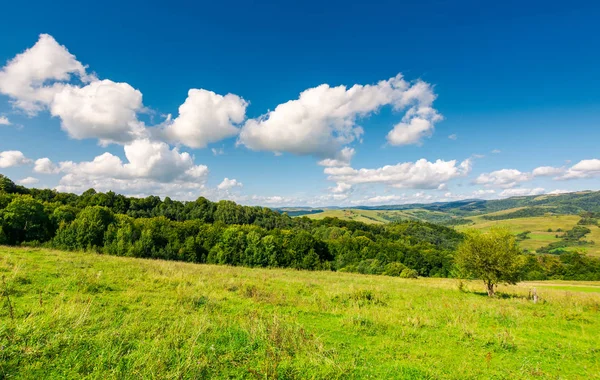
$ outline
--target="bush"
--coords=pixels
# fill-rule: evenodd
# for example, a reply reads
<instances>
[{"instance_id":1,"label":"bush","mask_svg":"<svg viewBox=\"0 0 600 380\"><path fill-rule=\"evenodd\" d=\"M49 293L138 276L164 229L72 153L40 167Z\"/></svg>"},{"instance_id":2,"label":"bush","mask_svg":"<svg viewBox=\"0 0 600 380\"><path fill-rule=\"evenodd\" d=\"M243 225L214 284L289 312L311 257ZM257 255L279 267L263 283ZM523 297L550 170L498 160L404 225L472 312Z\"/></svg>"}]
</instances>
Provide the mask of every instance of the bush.
<instances>
[{"instance_id":1,"label":"bush","mask_svg":"<svg viewBox=\"0 0 600 380\"><path fill-rule=\"evenodd\" d=\"M400 278L411 278L415 279L418 278L418 273L416 270L408 268L405 268L400 274Z\"/></svg>"},{"instance_id":2,"label":"bush","mask_svg":"<svg viewBox=\"0 0 600 380\"><path fill-rule=\"evenodd\" d=\"M402 274L404 270L408 269L406 266L401 263L397 262L393 262L391 263L390 263L385 266L385 271L382 273L385 275L398 277Z\"/></svg>"}]
</instances>

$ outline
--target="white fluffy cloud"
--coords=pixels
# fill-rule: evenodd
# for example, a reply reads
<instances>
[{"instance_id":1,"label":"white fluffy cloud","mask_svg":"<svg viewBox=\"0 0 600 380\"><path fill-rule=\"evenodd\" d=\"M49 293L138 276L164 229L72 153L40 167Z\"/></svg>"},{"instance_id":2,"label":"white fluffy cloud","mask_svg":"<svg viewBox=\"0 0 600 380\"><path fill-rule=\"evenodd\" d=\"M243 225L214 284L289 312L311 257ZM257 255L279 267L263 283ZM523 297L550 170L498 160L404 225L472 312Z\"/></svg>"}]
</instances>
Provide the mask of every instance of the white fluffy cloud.
<instances>
[{"instance_id":1,"label":"white fluffy cloud","mask_svg":"<svg viewBox=\"0 0 600 380\"><path fill-rule=\"evenodd\" d=\"M51 114L60 118L62 128L72 137L76 139L96 138L103 142L112 142L125 143L144 136L144 126L137 118L137 113L142 110L142 93L126 83L118 83L108 80L97 80L83 87L68 85L62 88L54 97L50 107Z\"/></svg>"},{"instance_id":2,"label":"white fluffy cloud","mask_svg":"<svg viewBox=\"0 0 600 380\"><path fill-rule=\"evenodd\" d=\"M0 125L11 125L11 123L7 117L5 116L0 116Z\"/></svg>"},{"instance_id":3,"label":"white fluffy cloud","mask_svg":"<svg viewBox=\"0 0 600 380\"><path fill-rule=\"evenodd\" d=\"M476 178L474 182L477 184L488 186L492 186L504 188L511 188L515 186L519 183L530 180L532 176L528 173L523 173L518 170L514 169L503 169L495 171L488 173L483 173Z\"/></svg>"},{"instance_id":4,"label":"white fluffy cloud","mask_svg":"<svg viewBox=\"0 0 600 380\"><path fill-rule=\"evenodd\" d=\"M22 185L30 185L38 183L40 181L36 178L32 177L27 177L17 181L17 182Z\"/></svg>"},{"instance_id":5,"label":"white fluffy cloud","mask_svg":"<svg viewBox=\"0 0 600 380\"><path fill-rule=\"evenodd\" d=\"M33 171L37 173L46 174L55 174L59 172L60 171L59 167L52 162L49 158L40 158L35 161Z\"/></svg>"},{"instance_id":6,"label":"white fluffy cloud","mask_svg":"<svg viewBox=\"0 0 600 380\"><path fill-rule=\"evenodd\" d=\"M535 168L532 172L532 176L536 177L545 176L555 176L560 174L564 172L564 169L550 166L543 166Z\"/></svg>"},{"instance_id":7,"label":"white fluffy cloud","mask_svg":"<svg viewBox=\"0 0 600 380\"><path fill-rule=\"evenodd\" d=\"M167 123L165 130L167 137L172 141L179 142L193 148L204 148L207 144L219 141L225 138L236 136L239 132L238 125L244 121L247 103L243 98L233 94L228 94L224 96L202 89L190 89L186 100L179 108L179 116L171 122Z\"/></svg>"},{"instance_id":8,"label":"white fluffy cloud","mask_svg":"<svg viewBox=\"0 0 600 380\"><path fill-rule=\"evenodd\" d=\"M236 187L243 187L243 184L235 179L224 178L224 180L216 187L220 190L229 190Z\"/></svg>"},{"instance_id":9,"label":"white fluffy cloud","mask_svg":"<svg viewBox=\"0 0 600 380\"><path fill-rule=\"evenodd\" d=\"M401 145L420 144L423 138L431 136L433 132L435 123L443 119L441 115L434 109L427 106L421 106L417 107L412 107L405 115L400 123L396 124L392 130L388 133L387 138L388 142L392 145Z\"/></svg>"},{"instance_id":10,"label":"white fluffy cloud","mask_svg":"<svg viewBox=\"0 0 600 380\"><path fill-rule=\"evenodd\" d=\"M0 168L6 168L24 165L29 164L33 161L27 158L26 158L24 154L20 151L12 150L14 151L6 151L0 152Z\"/></svg>"},{"instance_id":11,"label":"white fluffy cloud","mask_svg":"<svg viewBox=\"0 0 600 380\"><path fill-rule=\"evenodd\" d=\"M137 118L137 113L143 110L142 93L126 83L118 83L108 80L98 80L95 76L86 74L86 68L63 46L58 44L51 35L42 34L36 44L31 48L13 58L0 72L0 92L12 98L13 106L32 115L47 108L52 115L60 118L62 127L71 137L76 139L97 138L103 143L115 142L125 143L144 136L145 127ZM75 85L70 82L76 78L84 85Z\"/></svg>"},{"instance_id":12,"label":"white fluffy cloud","mask_svg":"<svg viewBox=\"0 0 600 380\"><path fill-rule=\"evenodd\" d=\"M546 190L543 188L517 188L515 189L507 189L503 190L500 194L501 197L526 196L543 194Z\"/></svg>"},{"instance_id":13,"label":"white fluffy cloud","mask_svg":"<svg viewBox=\"0 0 600 380\"><path fill-rule=\"evenodd\" d=\"M313 155L323 158L335 158L337 152L345 145L357 140L363 134L363 130L357 123L357 119L368 116L386 105L392 105L396 110L409 109L401 122L409 125L421 123L421 118L432 123L439 120L439 116L431 107L435 96L430 85L421 81L413 83L407 82L400 74L395 77L381 81L374 85L355 85L349 88L342 85L334 87L325 84L303 91L298 98L279 105L272 111L258 118L248 120L244 125L241 132L239 142L253 150L280 152L287 152L300 155ZM394 135L402 134L403 126L396 126ZM393 144L399 143L400 139L393 139L389 142ZM420 137L428 133L421 127ZM424 129L431 130L432 126ZM412 137L413 142L418 142Z\"/></svg>"},{"instance_id":14,"label":"white fluffy cloud","mask_svg":"<svg viewBox=\"0 0 600 380\"><path fill-rule=\"evenodd\" d=\"M166 143L150 141L144 138L125 145L124 150L127 162L125 163L118 157L109 153L105 153L97 157L92 161L76 163L69 161L60 163L60 171L66 173L61 179L57 188L62 191L70 191L79 192L91 187L105 189L119 190L129 193L133 191L148 193L153 189L163 192L167 189L177 189L200 190L204 185L209 169L203 165L195 165L192 156L187 152L180 153L177 148L171 149Z\"/></svg>"},{"instance_id":15,"label":"white fluffy cloud","mask_svg":"<svg viewBox=\"0 0 600 380\"><path fill-rule=\"evenodd\" d=\"M58 44L51 35L41 34L36 44L15 57L6 64L0 72L0 92L9 96L12 100L14 106L30 114L34 114L52 102L55 93L64 86L63 82L69 81L73 75L78 77L83 81L87 81L92 78L86 74L86 68L63 46Z\"/></svg>"},{"instance_id":16,"label":"white fluffy cloud","mask_svg":"<svg viewBox=\"0 0 600 380\"><path fill-rule=\"evenodd\" d=\"M372 183L378 183L387 185L398 188L429 189L433 189L438 188L449 180L466 175L470 172L471 167L471 163L468 159L459 163L455 160L448 161L438 160L431 162L421 159L415 162L411 162L399 163L395 165L387 165L380 168L370 169L355 169L351 167L328 167L323 170L327 174L329 180L350 185Z\"/></svg>"},{"instance_id":17,"label":"white fluffy cloud","mask_svg":"<svg viewBox=\"0 0 600 380\"><path fill-rule=\"evenodd\" d=\"M588 159L586 160L582 160L570 168L561 176L556 179L564 180L577 179L590 178L600 176L600 159Z\"/></svg>"}]
</instances>

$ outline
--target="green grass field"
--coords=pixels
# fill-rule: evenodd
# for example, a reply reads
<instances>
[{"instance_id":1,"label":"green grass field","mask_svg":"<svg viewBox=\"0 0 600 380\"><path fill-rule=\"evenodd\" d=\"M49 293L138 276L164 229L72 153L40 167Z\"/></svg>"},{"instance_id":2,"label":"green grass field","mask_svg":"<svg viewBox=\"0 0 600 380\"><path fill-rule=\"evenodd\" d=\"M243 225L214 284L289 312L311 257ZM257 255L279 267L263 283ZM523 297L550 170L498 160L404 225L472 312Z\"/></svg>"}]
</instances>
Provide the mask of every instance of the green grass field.
<instances>
[{"instance_id":1,"label":"green grass field","mask_svg":"<svg viewBox=\"0 0 600 380\"><path fill-rule=\"evenodd\" d=\"M565 231L574 227L581 218L576 215L561 215L517 218L498 220L485 220L483 215L464 217L471 220L473 224L456 226L455 228L460 231L471 228L486 230L493 226L500 225L508 227L513 233L517 234L526 231L531 231L529 238L519 243L522 248L532 251L561 239L555 236L562 233L555 231L560 228ZM391 218L414 219L421 219L425 212L430 218L444 213L417 209L412 209L399 211L393 210L332 209L327 209L323 212L306 216L312 219L322 219L326 217L334 217L344 220L352 220L372 224L380 224L389 223ZM593 241L598 244L580 247L575 249L594 256L600 256L600 228L595 226L588 226L592 232L584 239ZM484 215L500 215L517 211L523 207L520 207L487 214ZM554 232L547 232L551 228Z\"/></svg>"},{"instance_id":2,"label":"green grass field","mask_svg":"<svg viewBox=\"0 0 600 380\"><path fill-rule=\"evenodd\" d=\"M327 217L333 217L345 220L357 221L369 224L384 224L394 220L428 220L425 216L431 217L439 216L450 217L441 212L421 209L399 210L373 210L351 209L326 209L322 212L314 214L304 215L305 216L312 219L323 219Z\"/></svg>"},{"instance_id":3,"label":"green grass field","mask_svg":"<svg viewBox=\"0 0 600 380\"><path fill-rule=\"evenodd\" d=\"M530 239L523 240L519 243L522 248L534 251L538 248L561 240L555 236L563 233L555 231L559 228L565 231L572 229L581 218L576 215L549 215L547 216L518 218L499 220L485 220L482 216L468 217L475 223L470 225L457 226L456 229L460 231L471 228L486 230L493 226L505 226L516 234L526 231L532 231L529 235ZM586 226L592 231L584 239L596 242L596 244L582 247L577 247L577 250L582 251L594 256L600 256L600 228L595 226ZM515 211L518 209L511 209L487 215L497 215ZM554 232L547 232L550 228Z\"/></svg>"},{"instance_id":4,"label":"green grass field","mask_svg":"<svg viewBox=\"0 0 600 380\"><path fill-rule=\"evenodd\" d=\"M350 220L357 221L369 224L382 224L387 223L389 221L381 217L381 214L388 213L389 211L370 210L350 209L327 209L320 213L307 215L305 215L309 218L317 220L323 219L327 217L333 217L345 220Z\"/></svg>"},{"instance_id":5,"label":"green grass field","mask_svg":"<svg viewBox=\"0 0 600 380\"><path fill-rule=\"evenodd\" d=\"M404 279L343 273L256 269L157 261L48 250L0 247L0 273L3 277L0 317L0 378L87 378L91 379L132 378L272 378L291 379L296 378L513 379L543 378L588 379L600 377L600 287L600 283L542 282L499 288L500 296L494 300L484 296L480 282L467 282L465 292L459 292L456 279ZM536 305L525 297L534 286L542 300Z\"/></svg>"}]
</instances>

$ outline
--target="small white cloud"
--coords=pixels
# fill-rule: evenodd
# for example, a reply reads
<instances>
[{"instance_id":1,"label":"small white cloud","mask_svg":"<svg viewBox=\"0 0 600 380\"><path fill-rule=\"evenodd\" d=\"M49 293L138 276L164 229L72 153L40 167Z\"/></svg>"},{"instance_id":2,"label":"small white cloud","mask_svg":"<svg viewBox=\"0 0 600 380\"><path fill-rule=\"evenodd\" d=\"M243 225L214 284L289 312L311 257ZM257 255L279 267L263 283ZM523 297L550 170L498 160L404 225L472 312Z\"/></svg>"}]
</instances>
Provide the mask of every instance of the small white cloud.
<instances>
[{"instance_id":1,"label":"small white cloud","mask_svg":"<svg viewBox=\"0 0 600 380\"><path fill-rule=\"evenodd\" d=\"M491 151L491 153L496 154L502 153L501 152L501 150L497 149L495 149Z\"/></svg>"},{"instance_id":2,"label":"small white cloud","mask_svg":"<svg viewBox=\"0 0 600 380\"><path fill-rule=\"evenodd\" d=\"M355 153L355 148L346 147L336 154L335 158L331 159L330 158L319 161L318 165L329 167L338 167L349 166L352 159Z\"/></svg>"},{"instance_id":3,"label":"small white cloud","mask_svg":"<svg viewBox=\"0 0 600 380\"><path fill-rule=\"evenodd\" d=\"M36 178L32 177L27 177L17 181L17 182L22 185L30 185L38 183L40 181Z\"/></svg>"},{"instance_id":4,"label":"small white cloud","mask_svg":"<svg viewBox=\"0 0 600 380\"><path fill-rule=\"evenodd\" d=\"M222 148L215 149L217 148L212 148L211 150L214 156L217 156L222 155L226 152L224 152L224 148L220 147Z\"/></svg>"},{"instance_id":5,"label":"small white cloud","mask_svg":"<svg viewBox=\"0 0 600 380\"><path fill-rule=\"evenodd\" d=\"M60 171L59 167L52 162L49 158L41 158L37 160L36 159L34 166L33 171L37 173L46 174L55 174L59 172L61 172Z\"/></svg>"},{"instance_id":6,"label":"small white cloud","mask_svg":"<svg viewBox=\"0 0 600 380\"><path fill-rule=\"evenodd\" d=\"M11 125L11 122L9 120L6 116L0 116L0 125L4 125L6 126Z\"/></svg>"},{"instance_id":7,"label":"small white cloud","mask_svg":"<svg viewBox=\"0 0 600 380\"><path fill-rule=\"evenodd\" d=\"M451 140L457 140L457 134L452 134L447 137Z\"/></svg>"},{"instance_id":8,"label":"small white cloud","mask_svg":"<svg viewBox=\"0 0 600 380\"><path fill-rule=\"evenodd\" d=\"M220 190L229 190L235 187L243 187L243 184L235 179L224 178L224 180L216 187Z\"/></svg>"},{"instance_id":9,"label":"small white cloud","mask_svg":"<svg viewBox=\"0 0 600 380\"><path fill-rule=\"evenodd\" d=\"M537 195L543 194L545 192L544 188L518 188L514 189L506 189L500 193L500 196L503 197L524 196Z\"/></svg>"},{"instance_id":10,"label":"small white cloud","mask_svg":"<svg viewBox=\"0 0 600 380\"><path fill-rule=\"evenodd\" d=\"M25 157L25 155L20 151L4 151L0 153L0 168L7 168L29 164L33 161Z\"/></svg>"},{"instance_id":11,"label":"small white cloud","mask_svg":"<svg viewBox=\"0 0 600 380\"><path fill-rule=\"evenodd\" d=\"M483 173L475 179L474 183L483 185L488 186L495 186L503 188L510 188L516 186L518 183L530 180L532 176L528 173L523 173L518 170L514 169L503 169L495 171L488 173Z\"/></svg>"},{"instance_id":12,"label":"small white cloud","mask_svg":"<svg viewBox=\"0 0 600 380\"><path fill-rule=\"evenodd\" d=\"M532 172L533 177L547 176L555 176L560 174L564 172L565 170L564 168L560 168L549 166L543 166L535 168Z\"/></svg>"},{"instance_id":13,"label":"small white cloud","mask_svg":"<svg viewBox=\"0 0 600 380\"><path fill-rule=\"evenodd\" d=\"M337 183L335 187L330 187L329 190L333 193L337 194L346 193L352 189L352 185L345 183L339 182L341 183Z\"/></svg>"}]
</instances>

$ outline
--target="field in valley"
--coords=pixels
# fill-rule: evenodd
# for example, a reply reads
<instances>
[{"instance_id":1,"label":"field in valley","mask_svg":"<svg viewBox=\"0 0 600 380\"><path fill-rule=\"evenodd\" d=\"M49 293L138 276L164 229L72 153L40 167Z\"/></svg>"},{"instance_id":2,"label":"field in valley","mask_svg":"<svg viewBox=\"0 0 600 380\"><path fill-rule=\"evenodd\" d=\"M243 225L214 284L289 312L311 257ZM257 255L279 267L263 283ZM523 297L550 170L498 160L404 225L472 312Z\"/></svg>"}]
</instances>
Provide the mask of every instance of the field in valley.
<instances>
[{"instance_id":1,"label":"field in valley","mask_svg":"<svg viewBox=\"0 0 600 380\"><path fill-rule=\"evenodd\" d=\"M318 220L328 217L338 218L343 220L356 221L371 224L383 224L399 220L417 220L428 221L440 217L451 218L441 212L430 211L418 209L400 210L369 210L349 208L350 209L325 209L319 213L303 215L309 218Z\"/></svg>"},{"instance_id":2,"label":"field in valley","mask_svg":"<svg viewBox=\"0 0 600 380\"><path fill-rule=\"evenodd\" d=\"M343 273L215 266L106 256L96 254L35 249L0 247L0 273L3 277L0 316L0 378L357 378L459 379L598 378L600 368L600 282L539 282L499 288L500 298L490 299L484 295L480 282L468 282L460 292L457 280L421 278L414 280ZM527 296L534 286L542 300L535 305Z\"/></svg>"},{"instance_id":3,"label":"field in valley","mask_svg":"<svg viewBox=\"0 0 600 380\"><path fill-rule=\"evenodd\" d=\"M516 218L497 220L486 220L481 216L467 217L475 223L469 225L465 225L454 227L459 231L471 228L486 230L495 225L505 226L510 229L513 233L518 234L530 230L529 239L524 240L519 243L522 248L534 251L538 248L545 246L551 243L560 241L561 232L557 232L558 229L565 231L572 229L579 221L582 217L575 215L545 215L547 216ZM597 244L587 246L577 247L576 250L595 256L600 256L600 227L596 226L585 226L592 231L585 236L584 240L593 241ZM487 214L488 215L497 215L514 211L513 209L500 212Z\"/></svg>"},{"instance_id":4,"label":"field in valley","mask_svg":"<svg viewBox=\"0 0 600 380\"><path fill-rule=\"evenodd\" d=\"M498 220L488 220L483 217L506 214L519 210L521 208L514 208L501 211L473 216L464 216L464 218L472 221L472 223L455 226L456 230L463 231L470 228L486 230L495 225L507 226L513 233L518 234L530 230L529 238L519 243L522 248L532 251L554 242L558 242L563 232L571 229L576 226L581 217L577 215L552 215L529 217L522 217ZM442 220L445 216L448 220L451 215L440 212L418 209L396 210L331 209L325 209L323 212L307 215L310 219L322 219L328 217L333 217L345 220L350 220L373 224L384 224L396 220L418 220L429 221ZM596 242L596 244L571 248L595 256L600 256L600 226L586 226L592 231L583 239Z\"/></svg>"}]
</instances>

